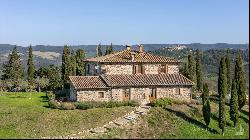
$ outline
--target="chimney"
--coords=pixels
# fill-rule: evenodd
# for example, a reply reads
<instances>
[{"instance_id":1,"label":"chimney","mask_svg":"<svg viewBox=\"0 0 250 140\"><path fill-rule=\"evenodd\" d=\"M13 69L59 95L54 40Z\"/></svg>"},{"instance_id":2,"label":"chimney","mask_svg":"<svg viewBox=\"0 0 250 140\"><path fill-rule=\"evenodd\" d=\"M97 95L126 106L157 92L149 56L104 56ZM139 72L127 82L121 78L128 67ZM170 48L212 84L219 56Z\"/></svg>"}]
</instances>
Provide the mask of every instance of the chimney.
<instances>
[{"instance_id":1,"label":"chimney","mask_svg":"<svg viewBox=\"0 0 250 140\"><path fill-rule=\"evenodd\" d=\"M132 63L134 61L135 57L135 52L130 52Z\"/></svg>"},{"instance_id":2,"label":"chimney","mask_svg":"<svg viewBox=\"0 0 250 140\"><path fill-rule=\"evenodd\" d=\"M131 50L131 45L129 44L127 44L126 47L127 50Z\"/></svg>"},{"instance_id":3,"label":"chimney","mask_svg":"<svg viewBox=\"0 0 250 140\"><path fill-rule=\"evenodd\" d=\"M139 44L138 46L139 50L140 53L144 52L144 48L143 45Z\"/></svg>"}]
</instances>

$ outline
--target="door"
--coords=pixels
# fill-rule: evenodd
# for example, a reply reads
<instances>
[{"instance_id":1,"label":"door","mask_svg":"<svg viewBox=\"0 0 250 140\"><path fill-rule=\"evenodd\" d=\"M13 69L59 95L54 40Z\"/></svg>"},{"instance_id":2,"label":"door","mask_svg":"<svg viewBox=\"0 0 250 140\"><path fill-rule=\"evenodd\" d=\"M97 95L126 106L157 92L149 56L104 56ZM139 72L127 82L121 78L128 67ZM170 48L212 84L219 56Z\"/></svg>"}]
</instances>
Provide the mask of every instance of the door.
<instances>
[{"instance_id":1,"label":"door","mask_svg":"<svg viewBox=\"0 0 250 140\"><path fill-rule=\"evenodd\" d=\"M150 93L149 96L149 101L154 101L156 98L156 88L152 88Z\"/></svg>"},{"instance_id":2,"label":"door","mask_svg":"<svg viewBox=\"0 0 250 140\"><path fill-rule=\"evenodd\" d=\"M130 89L124 89L123 96L123 101L128 101L130 97Z\"/></svg>"}]
</instances>

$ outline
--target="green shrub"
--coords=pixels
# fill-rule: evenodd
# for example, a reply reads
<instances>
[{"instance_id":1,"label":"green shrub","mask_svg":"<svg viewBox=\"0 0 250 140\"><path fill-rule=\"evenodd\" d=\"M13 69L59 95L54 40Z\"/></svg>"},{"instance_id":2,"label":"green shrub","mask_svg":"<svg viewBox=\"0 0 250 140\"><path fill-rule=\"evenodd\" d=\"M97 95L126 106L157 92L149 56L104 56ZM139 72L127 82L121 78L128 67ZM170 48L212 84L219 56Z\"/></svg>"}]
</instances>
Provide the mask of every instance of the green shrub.
<instances>
[{"instance_id":1,"label":"green shrub","mask_svg":"<svg viewBox=\"0 0 250 140\"><path fill-rule=\"evenodd\" d=\"M83 102L76 102L75 105L77 109L86 110L91 108L93 107L88 104Z\"/></svg>"},{"instance_id":2,"label":"green shrub","mask_svg":"<svg viewBox=\"0 0 250 140\"><path fill-rule=\"evenodd\" d=\"M128 102L127 106L132 106L133 107L141 105L137 102L132 100L133 101L128 101L127 104Z\"/></svg>"},{"instance_id":3,"label":"green shrub","mask_svg":"<svg viewBox=\"0 0 250 140\"><path fill-rule=\"evenodd\" d=\"M48 103L48 104L50 108L59 109L61 108L61 104L58 102L54 100L50 100Z\"/></svg>"},{"instance_id":4,"label":"green shrub","mask_svg":"<svg viewBox=\"0 0 250 140\"><path fill-rule=\"evenodd\" d=\"M96 108L110 108L124 106L133 106L131 107L139 106L139 103L135 101L107 101L109 102L101 101L87 101L83 102L79 102L75 103L76 108L78 109L87 110L85 109Z\"/></svg>"},{"instance_id":5,"label":"green shrub","mask_svg":"<svg viewBox=\"0 0 250 140\"><path fill-rule=\"evenodd\" d=\"M174 102L175 101L169 98L161 98L156 100L155 100L150 103L152 105L150 106L157 107L165 107L167 105L172 105Z\"/></svg>"},{"instance_id":6,"label":"green shrub","mask_svg":"<svg viewBox=\"0 0 250 140\"><path fill-rule=\"evenodd\" d=\"M76 109L76 107L74 103L72 102L62 102L61 105L61 109L66 110L72 110Z\"/></svg>"}]
</instances>

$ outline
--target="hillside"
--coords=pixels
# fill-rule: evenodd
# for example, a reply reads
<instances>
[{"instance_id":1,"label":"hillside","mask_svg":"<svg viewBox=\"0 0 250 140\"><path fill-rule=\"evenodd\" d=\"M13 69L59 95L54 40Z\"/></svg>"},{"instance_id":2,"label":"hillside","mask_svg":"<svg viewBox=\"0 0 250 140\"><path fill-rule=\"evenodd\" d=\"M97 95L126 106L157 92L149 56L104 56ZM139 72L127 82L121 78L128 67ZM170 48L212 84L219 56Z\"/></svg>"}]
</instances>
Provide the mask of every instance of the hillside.
<instances>
[{"instance_id":1,"label":"hillside","mask_svg":"<svg viewBox=\"0 0 250 140\"><path fill-rule=\"evenodd\" d=\"M227 53L227 49L210 49L206 50L202 50L202 69L204 76L204 81L208 83L209 87L215 91L217 91L217 86L219 62L221 57L226 55ZM187 58L188 54L193 54L191 55L195 56L195 49L194 49L188 47L181 49L178 49L180 50L169 48L162 48L149 52L157 55L168 56L173 57L180 60L184 62L187 62ZM233 77L234 73L234 61L236 56L238 52L242 55L245 67L246 77L247 83L249 83L249 49L244 49L240 50L236 49L229 49L229 55L231 62L231 69L232 69L231 73L231 77ZM184 63L181 63L181 68L183 67Z\"/></svg>"},{"instance_id":2,"label":"hillside","mask_svg":"<svg viewBox=\"0 0 250 140\"><path fill-rule=\"evenodd\" d=\"M61 65L61 55L63 50L63 46L59 46L41 45L35 45L37 46L33 46L35 65L39 67L42 66L52 64L57 65ZM195 49L199 48L200 49L205 50L213 48L219 48L223 49L228 48L233 48L246 49L250 46L247 44L228 44L224 43L212 44L206 44L194 43L192 44L179 44L182 45L187 46L187 47ZM5 62L9 53L13 48L16 45L4 44L0 44L0 69L2 66L3 62ZM91 57L95 56L96 52L96 45L73 45L68 47L72 48L70 49L76 50L80 48L85 50L86 54L86 57ZM144 46L145 51L151 51L167 47L172 47L176 45L174 44L143 44ZM24 66L26 63L28 55L28 46L17 46L18 50L22 56ZM113 45L113 50L118 51L122 50L126 47L122 45ZM106 48L107 45L102 45L102 52L105 52ZM131 46L136 49L136 45Z\"/></svg>"},{"instance_id":3,"label":"hillside","mask_svg":"<svg viewBox=\"0 0 250 140\"><path fill-rule=\"evenodd\" d=\"M48 99L45 93L18 92L14 93L8 92L0 92L0 139L19 139L32 138L30 139L52 136L58 136L70 134L86 129L101 126L114 119L122 116L132 111L133 107L102 108L99 108L87 110L66 110L52 109L48 107Z\"/></svg>"}]
</instances>

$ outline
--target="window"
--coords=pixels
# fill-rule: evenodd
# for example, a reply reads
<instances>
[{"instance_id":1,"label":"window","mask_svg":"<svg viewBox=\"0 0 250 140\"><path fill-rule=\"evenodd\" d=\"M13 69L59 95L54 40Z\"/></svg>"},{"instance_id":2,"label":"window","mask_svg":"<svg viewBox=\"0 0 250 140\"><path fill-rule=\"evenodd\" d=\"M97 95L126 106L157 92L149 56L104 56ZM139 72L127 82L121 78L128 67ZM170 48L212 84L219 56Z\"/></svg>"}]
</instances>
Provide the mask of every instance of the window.
<instances>
[{"instance_id":1,"label":"window","mask_svg":"<svg viewBox=\"0 0 250 140\"><path fill-rule=\"evenodd\" d=\"M175 88L175 92L176 94L180 94L180 88Z\"/></svg>"},{"instance_id":2,"label":"window","mask_svg":"<svg viewBox=\"0 0 250 140\"><path fill-rule=\"evenodd\" d=\"M150 95L148 96L151 97L156 98L156 88L152 88L151 91Z\"/></svg>"},{"instance_id":3,"label":"window","mask_svg":"<svg viewBox=\"0 0 250 140\"><path fill-rule=\"evenodd\" d=\"M100 98L104 98L104 92L98 92L98 97Z\"/></svg>"},{"instance_id":4,"label":"window","mask_svg":"<svg viewBox=\"0 0 250 140\"><path fill-rule=\"evenodd\" d=\"M124 89L124 97L129 97L130 91L130 89L128 88L126 89Z\"/></svg>"},{"instance_id":5,"label":"window","mask_svg":"<svg viewBox=\"0 0 250 140\"><path fill-rule=\"evenodd\" d=\"M138 65L138 73L140 73L141 75L142 71L142 65L140 65L142 64Z\"/></svg>"},{"instance_id":6,"label":"window","mask_svg":"<svg viewBox=\"0 0 250 140\"><path fill-rule=\"evenodd\" d=\"M134 65L133 70L133 74L138 74L138 65Z\"/></svg>"},{"instance_id":7,"label":"window","mask_svg":"<svg viewBox=\"0 0 250 140\"><path fill-rule=\"evenodd\" d=\"M161 71L162 73L166 73L166 65L165 64L161 64Z\"/></svg>"},{"instance_id":8,"label":"window","mask_svg":"<svg viewBox=\"0 0 250 140\"><path fill-rule=\"evenodd\" d=\"M145 74L145 66L141 65L143 64L137 64L139 65L134 65L133 73L136 74L140 73L141 74Z\"/></svg>"}]
</instances>

